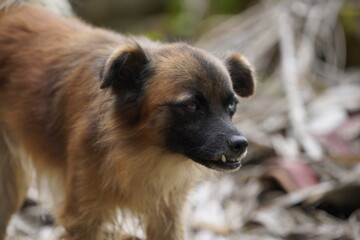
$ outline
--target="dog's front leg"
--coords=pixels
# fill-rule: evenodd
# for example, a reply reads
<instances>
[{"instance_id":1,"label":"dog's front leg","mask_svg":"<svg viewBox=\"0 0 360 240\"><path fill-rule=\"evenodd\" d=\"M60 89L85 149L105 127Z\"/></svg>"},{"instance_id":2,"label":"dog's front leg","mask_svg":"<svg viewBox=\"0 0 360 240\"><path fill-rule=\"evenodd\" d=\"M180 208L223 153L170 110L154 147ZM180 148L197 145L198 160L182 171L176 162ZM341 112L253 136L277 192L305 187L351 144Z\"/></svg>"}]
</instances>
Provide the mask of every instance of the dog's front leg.
<instances>
[{"instance_id":1,"label":"dog's front leg","mask_svg":"<svg viewBox=\"0 0 360 240\"><path fill-rule=\"evenodd\" d=\"M180 202L178 198L174 201L170 201L172 202L167 204L164 203L159 206L155 207L148 213L146 230L147 240L185 240L184 234L184 230L182 220L182 210L183 202Z\"/></svg>"},{"instance_id":2,"label":"dog's front leg","mask_svg":"<svg viewBox=\"0 0 360 240\"><path fill-rule=\"evenodd\" d=\"M75 188L70 190L67 194L65 201L64 207L61 212L60 219L61 223L65 229L65 233L62 238L62 240L98 240L102 239L102 228L103 218L102 214L100 210L102 208L101 204L91 201L94 196L90 196L83 193ZM74 182L75 184L79 184L78 182Z\"/></svg>"},{"instance_id":3,"label":"dog's front leg","mask_svg":"<svg viewBox=\"0 0 360 240\"><path fill-rule=\"evenodd\" d=\"M68 161L69 166L68 167L65 191L65 197L63 207L60 213L60 221L65 229L65 233L62 239L67 240L102 240L104 233L102 227L104 221L106 220L108 209L104 199L104 194L101 190L100 175L97 170L99 167L95 164L96 160L88 158L77 157Z\"/></svg>"}]
</instances>

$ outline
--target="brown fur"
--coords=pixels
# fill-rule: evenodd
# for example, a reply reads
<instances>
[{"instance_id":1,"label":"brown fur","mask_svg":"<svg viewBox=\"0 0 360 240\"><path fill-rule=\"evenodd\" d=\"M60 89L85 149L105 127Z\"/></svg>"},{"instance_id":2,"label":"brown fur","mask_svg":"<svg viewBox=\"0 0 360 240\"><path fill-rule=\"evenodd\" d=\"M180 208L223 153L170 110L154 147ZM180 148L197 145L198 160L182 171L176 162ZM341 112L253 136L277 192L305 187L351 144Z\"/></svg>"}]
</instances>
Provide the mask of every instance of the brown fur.
<instances>
[{"instance_id":1,"label":"brown fur","mask_svg":"<svg viewBox=\"0 0 360 240\"><path fill-rule=\"evenodd\" d=\"M120 113L115 111L116 100L110 89L101 90L100 73L106 75L112 61L121 53L135 51L136 47L128 38L112 32L92 27L74 18L59 17L33 7L24 7L0 13L0 130L2 134L0 138L0 192L1 198L0 219L0 239L4 239L5 229L10 217L20 206L25 196L27 181L24 171L24 158L30 159L38 174L56 182L56 189L51 189L61 196L58 200L60 204L57 215L60 223L66 229L65 240L96 240L101 238L103 224L110 221L117 208L129 210L143 219L147 240L184 240L181 219L181 210L193 183L201 175L202 167L188 159L183 155L172 153L158 146L163 142L162 125L167 113L156 107L167 101L181 99L188 94L182 90L191 84L192 75L223 74L222 72L208 72L197 66L209 62L225 69L215 57L210 57L203 52L181 44L163 44L153 43L145 39L135 39L139 44L154 52L159 52L154 59L158 64L158 70L151 79L140 112L133 115L139 119L135 126L116 117ZM188 69L189 76L178 76L175 70L169 73L168 69L175 68L180 57L189 63L182 67ZM207 94L216 97L220 88L212 89L209 84ZM174 81L159 81L169 77ZM131 114L132 109L128 109L124 114ZM231 82L227 83L231 89Z\"/></svg>"}]
</instances>

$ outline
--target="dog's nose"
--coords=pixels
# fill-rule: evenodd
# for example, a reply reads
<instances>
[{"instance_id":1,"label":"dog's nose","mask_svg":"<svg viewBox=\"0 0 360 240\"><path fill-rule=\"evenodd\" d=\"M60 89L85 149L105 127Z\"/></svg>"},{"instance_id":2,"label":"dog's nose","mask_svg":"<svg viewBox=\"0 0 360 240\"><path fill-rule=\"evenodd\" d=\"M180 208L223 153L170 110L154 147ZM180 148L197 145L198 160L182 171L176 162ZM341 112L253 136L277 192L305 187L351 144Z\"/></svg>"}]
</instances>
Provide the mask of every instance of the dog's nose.
<instances>
[{"instance_id":1,"label":"dog's nose","mask_svg":"<svg viewBox=\"0 0 360 240\"><path fill-rule=\"evenodd\" d=\"M248 142L246 138L240 135L233 135L229 140L229 146L231 149L233 151L240 155L244 153L246 151L248 144Z\"/></svg>"}]
</instances>

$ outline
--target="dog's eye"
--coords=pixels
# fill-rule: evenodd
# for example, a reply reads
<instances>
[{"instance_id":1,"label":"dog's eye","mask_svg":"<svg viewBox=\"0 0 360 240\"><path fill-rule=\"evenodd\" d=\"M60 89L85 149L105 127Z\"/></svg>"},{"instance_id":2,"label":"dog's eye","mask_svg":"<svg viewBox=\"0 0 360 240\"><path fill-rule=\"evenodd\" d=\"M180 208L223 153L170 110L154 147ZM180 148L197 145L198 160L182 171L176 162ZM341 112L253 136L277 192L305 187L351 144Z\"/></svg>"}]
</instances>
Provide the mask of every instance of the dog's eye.
<instances>
[{"instance_id":1,"label":"dog's eye","mask_svg":"<svg viewBox=\"0 0 360 240\"><path fill-rule=\"evenodd\" d=\"M228 106L229 111L232 115L236 110L236 107L237 103L238 102L235 101L231 102Z\"/></svg>"},{"instance_id":2,"label":"dog's eye","mask_svg":"<svg viewBox=\"0 0 360 240\"><path fill-rule=\"evenodd\" d=\"M199 105L197 103L191 102L189 103L184 104L184 106L187 110L191 111L195 111L199 110Z\"/></svg>"},{"instance_id":3,"label":"dog's eye","mask_svg":"<svg viewBox=\"0 0 360 240\"><path fill-rule=\"evenodd\" d=\"M236 107L236 103L235 102L231 102L233 103L230 103L228 107L231 109L234 109Z\"/></svg>"}]
</instances>

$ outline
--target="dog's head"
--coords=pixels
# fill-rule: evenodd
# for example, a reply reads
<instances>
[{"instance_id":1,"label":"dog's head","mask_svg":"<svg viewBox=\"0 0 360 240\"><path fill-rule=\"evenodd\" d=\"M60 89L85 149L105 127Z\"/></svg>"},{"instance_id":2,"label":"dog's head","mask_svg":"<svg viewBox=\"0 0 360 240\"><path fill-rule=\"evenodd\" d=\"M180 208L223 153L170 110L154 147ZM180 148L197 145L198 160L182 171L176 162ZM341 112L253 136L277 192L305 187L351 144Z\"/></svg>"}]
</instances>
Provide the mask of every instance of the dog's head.
<instances>
[{"instance_id":1,"label":"dog's head","mask_svg":"<svg viewBox=\"0 0 360 240\"><path fill-rule=\"evenodd\" d=\"M151 144L157 145L174 153L179 153L206 167L218 170L235 170L240 167L242 158L246 155L248 142L235 127L232 122L232 117L236 111L239 97L247 97L253 94L255 86L255 82L252 69L245 59L239 54L231 54L221 59L203 51L184 44L173 44L154 46L147 48L136 44L123 47L112 54L105 65L102 77L102 83L101 88L110 88L116 96L116 104L119 120L135 131L141 131L143 135L152 135Z\"/></svg>"}]
</instances>

